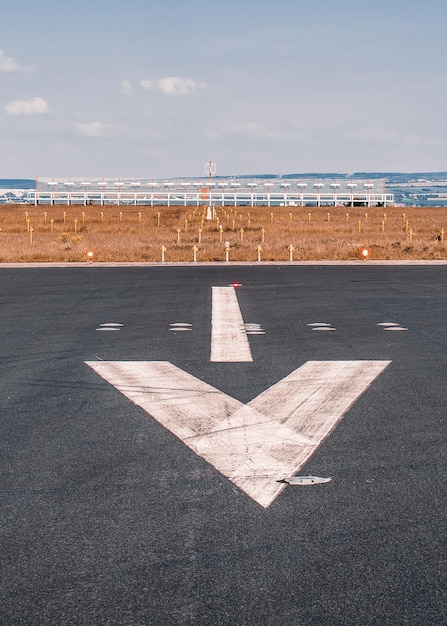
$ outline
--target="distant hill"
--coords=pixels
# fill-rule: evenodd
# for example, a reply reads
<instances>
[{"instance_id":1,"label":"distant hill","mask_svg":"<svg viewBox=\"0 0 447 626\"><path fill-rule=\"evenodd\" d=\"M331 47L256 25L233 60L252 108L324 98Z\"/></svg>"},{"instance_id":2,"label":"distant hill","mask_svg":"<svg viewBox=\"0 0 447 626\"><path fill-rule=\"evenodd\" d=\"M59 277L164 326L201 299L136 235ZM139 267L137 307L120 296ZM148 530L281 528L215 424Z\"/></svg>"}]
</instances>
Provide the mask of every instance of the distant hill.
<instances>
[{"instance_id":1,"label":"distant hill","mask_svg":"<svg viewBox=\"0 0 447 626\"><path fill-rule=\"evenodd\" d=\"M36 180L30 179L0 179L0 188L5 189L35 189L36 185Z\"/></svg>"},{"instance_id":2,"label":"distant hill","mask_svg":"<svg viewBox=\"0 0 447 626\"><path fill-rule=\"evenodd\" d=\"M354 179L367 180L384 179L389 183L404 183L426 181L447 181L447 171L442 171L438 172L357 172L351 173L329 172L308 172L284 174L267 173L263 174L249 174L226 176L216 176L215 179L226 179L230 178L249 179L275 179L279 178L288 179L319 179L350 180ZM36 189L36 183L35 179L0 179L0 189Z\"/></svg>"},{"instance_id":3,"label":"distant hill","mask_svg":"<svg viewBox=\"0 0 447 626\"><path fill-rule=\"evenodd\" d=\"M218 178L227 178L254 179L273 179L277 178L290 179L325 179L329 178L339 180L344 180L359 179L363 180L368 179L372 180L379 179L384 179L389 182L402 183L417 181L434 181L447 180L447 172L442 171L438 172L356 172L352 173L330 172L307 172L283 174L272 174L274 173L228 176L215 177Z\"/></svg>"},{"instance_id":4,"label":"distant hill","mask_svg":"<svg viewBox=\"0 0 447 626\"><path fill-rule=\"evenodd\" d=\"M391 182L408 182L421 180L432 181L447 180L447 172L355 172L351 174L341 173L331 173L321 172L319 173L298 173L283 175L282 178L289 178L293 179L300 178L320 178L349 179L359 179L363 180L368 179L385 179Z\"/></svg>"},{"instance_id":5,"label":"distant hill","mask_svg":"<svg viewBox=\"0 0 447 626\"><path fill-rule=\"evenodd\" d=\"M430 181L447 180L447 172L414 172L410 173L400 172L360 172L352 174L350 178L372 179L377 178L384 178L389 181L400 182L408 182L421 180Z\"/></svg>"}]
</instances>

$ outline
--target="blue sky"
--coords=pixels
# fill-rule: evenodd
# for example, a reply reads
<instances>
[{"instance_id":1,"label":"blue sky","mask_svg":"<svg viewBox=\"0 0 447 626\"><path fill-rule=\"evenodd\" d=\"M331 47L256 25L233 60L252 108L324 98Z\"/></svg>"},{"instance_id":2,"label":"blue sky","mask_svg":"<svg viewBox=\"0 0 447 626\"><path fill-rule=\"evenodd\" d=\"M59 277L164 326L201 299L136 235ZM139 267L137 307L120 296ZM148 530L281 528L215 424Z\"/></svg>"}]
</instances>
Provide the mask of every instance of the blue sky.
<instances>
[{"instance_id":1,"label":"blue sky","mask_svg":"<svg viewBox=\"0 0 447 626\"><path fill-rule=\"evenodd\" d=\"M75 3L49 0L2 0L0 31L0 177L167 177L204 175L205 162L212 158L220 175L305 172L404 171L447 170L445 108L447 97L447 39L445 35L447 4L444 0L268 0L79 0Z\"/></svg>"}]
</instances>

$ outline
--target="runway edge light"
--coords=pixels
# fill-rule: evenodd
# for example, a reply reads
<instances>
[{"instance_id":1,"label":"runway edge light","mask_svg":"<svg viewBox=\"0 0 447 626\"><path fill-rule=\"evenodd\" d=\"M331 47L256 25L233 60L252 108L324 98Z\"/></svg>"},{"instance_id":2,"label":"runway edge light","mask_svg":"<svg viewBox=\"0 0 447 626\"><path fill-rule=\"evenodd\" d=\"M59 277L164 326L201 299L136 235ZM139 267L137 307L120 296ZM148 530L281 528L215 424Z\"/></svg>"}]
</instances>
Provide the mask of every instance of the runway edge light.
<instances>
[{"instance_id":1,"label":"runway edge light","mask_svg":"<svg viewBox=\"0 0 447 626\"><path fill-rule=\"evenodd\" d=\"M362 258L365 262L368 258L370 253L368 248L367 247L363 247L365 248L362 248L361 253Z\"/></svg>"}]
</instances>

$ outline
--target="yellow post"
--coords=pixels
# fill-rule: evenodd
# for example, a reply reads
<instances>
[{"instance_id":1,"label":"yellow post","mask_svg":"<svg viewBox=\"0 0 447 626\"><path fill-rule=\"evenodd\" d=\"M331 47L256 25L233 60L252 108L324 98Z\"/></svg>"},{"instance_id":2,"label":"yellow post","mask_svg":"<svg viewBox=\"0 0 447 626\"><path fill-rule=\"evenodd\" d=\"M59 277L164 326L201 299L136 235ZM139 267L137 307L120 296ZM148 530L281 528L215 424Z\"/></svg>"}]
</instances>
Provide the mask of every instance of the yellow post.
<instances>
[{"instance_id":1,"label":"yellow post","mask_svg":"<svg viewBox=\"0 0 447 626\"><path fill-rule=\"evenodd\" d=\"M259 263L261 260L261 253L262 249L261 245L258 244L257 249L257 256L258 257L257 259Z\"/></svg>"},{"instance_id":2,"label":"yellow post","mask_svg":"<svg viewBox=\"0 0 447 626\"><path fill-rule=\"evenodd\" d=\"M229 241L226 241L225 244L225 262L228 263L229 261L229 250L230 246Z\"/></svg>"},{"instance_id":3,"label":"yellow post","mask_svg":"<svg viewBox=\"0 0 447 626\"><path fill-rule=\"evenodd\" d=\"M444 229L441 229L440 234L441 239L441 243L444 243Z\"/></svg>"},{"instance_id":4,"label":"yellow post","mask_svg":"<svg viewBox=\"0 0 447 626\"><path fill-rule=\"evenodd\" d=\"M198 243L201 243L201 238L203 230L204 229L200 228L198 230Z\"/></svg>"},{"instance_id":5,"label":"yellow post","mask_svg":"<svg viewBox=\"0 0 447 626\"><path fill-rule=\"evenodd\" d=\"M165 261L165 253L167 249L163 244L161 247L161 260L163 264Z\"/></svg>"},{"instance_id":6,"label":"yellow post","mask_svg":"<svg viewBox=\"0 0 447 626\"><path fill-rule=\"evenodd\" d=\"M308 221L310 224L311 220L311 214L309 211L308 216Z\"/></svg>"},{"instance_id":7,"label":"yellow post","mask_svg":"<svg viewBox=\"0 0 447 626\"><path fill-rule=\"evenodd\" d=\"M50 222L50 231L51 233L54 232L54 219L51 219Z\"/></svg>"},{"instance_id":8,"label":"yellow post","mask_svg":"<svg viewBox=\"0 0 447 626\"><path fill-rule=\"evenodd\" d=\"M243 239L244 230L242 227L239 232L240 232L240 240L242 243Z\"/></svg>"},{"instance_id":9,"label":"yellow post","mask_svg":"<svg viewBox=\"0 0 447 626\"><path fill-rule=\"evenodd\" d=\"M85 224L85 213L83 210L82 215L82 224Z\"/></svg>"},{"instance_id":10,"label":"yellow post","mask_svg":"<svg viewBox=\"0 0 447 626\"><path fill-rule=\"evenodd\" d=\"M232 229L234 232L235 228L235 219L233 219L232 222Z\"/></svg>"},{"instance_id":11,"label":"yellow post","mask_svg":"<svg viewBox=\"0 0 447 626\"><path fill-rule=\"evenodd\" d=\"M120 210L119 215L119 221L122 222L123 220L123 214Z\"/></svg>"},{"instance_id":12,"label":"yellow post","mask_svg":"<svg viewBox=\"0 0 447 626\"><path fill-rule=\"evenodd\" d=\"M292 213L289 213L289 220L291 223L292 219Z\"/></svg>"},{"instance_id":13,"label":"yellow post","mask_svg":"<svg viewBox=\"0 0 447 626\"><path fill-rule=\"evenodd\" d=\"M271 212L270 217L272 222L273 222L273 218L274 216L273 212Z\"/></svg>"},{"instance_id":14,"label":"yellow post","mask_svg":"<svg viewBox=\"0 0 447 626\"><path fill-rule=\"evenodd\" d=\"M142 218L142 214L143 213L139 212L138 216L138 220L141 224Z\"/></svg>"},{"instance_id":15,"label":"yellow post","mask_svg":"<svg viewBox=\"0 0 447 626\"><path fill-rule=\"evenodd\" d=\"M180 243L180 235L181 229L179 228L177 228L177 243Z\"/></svg>"},{"instance_id":16,"label":"yellow post","mask_svg":"<svg viewBox=\"0 0 447 626\"><path fill-rule=\"evenodd\" d=\"M383 233L385 230L385 221L384 218L381 222L382 230Z\"/></svg>"},{"instance_id":17,"label":"yellow post","mask_svg":"<svg viewBox=\"0 0 447 626\"><path fill-rule=\"evenodd\" d=\"M261 230L261 240L264 244L265 238L265 230L263 227Z\"/></svg>"},{"instance_id":18,"label":"yellow post","mask_svg":"<svg viewBox=\"0 0 447 626\"><path fill-rule=\"evenodd\" d=\"M289 259L291 263L293 260L293 254L294 248L292 244L291 243L288 247L289 255Z\"/></svg>"},{"instance_id":19,"label":"yellow post","mask_svg":"<svg viewBox=\"0 0 447 626\"><path fill-rule=\"evenodd\" d=\"M29 241L31 245L33 242L33 231L34 231L33 227L30 227L29 230Z\"/></svg>"},{"instance_id":20,"label":"yellow post","mask_svg":"<svg viewBox=\"0 0 447 626\"><path fill-rule=\"evenodd\" d=\"M75 217L74 222L74 232L77 233L77 225L78 221Z\"/></svg>"},{"instance_id":21,"label":"yellow post","mask_svg":"<svg viewBox=\"0 0 447 626\"><path fill-rule=\"evenodd\" d=\"M358 231L360 234L361 230L361 220L358 220Z\"/></svg>"},{"instance_id":22,"label":"yellow post","mask_svg":"<svg viewBox=\"0 0 447 626\"><path fill-rule=\"evenodd\" d=\"M369 221L368 220L368 213L365 213L365 222Z\"/></svg>"},{"instance_id":23,"label":"yellow post","mask_svg":"<svg viewBox=\"0 0 447 626\"><path fill-rule=\"evenodd\" d=\"M411 244L412 242L413 236L413 232L411 228L410 227L409 234L409 240Z\"/></svg>"},{"instance_id":24,"label":"yellow post","mask_svg":"<svg viewBox=\"0 0 447 626\"><path fill-rule=\"evenodd\" d=\"M47 224L47 212L44 212L44 224Z\"/></svg>"},{"instance_id":25,"label":"yellow post","mask_svg":"<svg viewBox=\"0 0 447 626\"><path fill-rule=\"evenodd\" d=\"M220 225L219 230L219 240L221 244L223 240L223 227L224 226Z\"/></svg>"},{"instance_id":26,"label":"yellow post","mask_svg":"<svg viewBox=\"0 0 447 626\"><path fill-rule=\"evenodd\" d=\"M104 214L101 210L100 217L100 221L103 222L104 220Z\"/></svg>"},{"instance_id":27,"label":"yellow post","mask_svg":"<svg viewBox=\"0 0 447 626\"><path fill-rule=\"evenodd\" d=\"M349 219L349 213L346 213L346 220L348 223Z\"/></svg>"},{"instance_id":28,"label":"yellow post","mask_svg":"<svg viewBox=\"0 0 447 626\"><path fill-rule=\"evenodd\" d=\"M327 220L329 223L330 219L330 214L328 211L327 216Z\"/></svg>"},{"instance_id":29,"label":"yellow post","mask_svg":"<svg viewBox=\"0 0 447 626\"><path fill-rule=\"evenodd\" d=\"M63 221L65 225L66 222L66 213L64 210L63 215Z\"/></svg>"},{"instance_id":30,"label":"yellow post","mask_svg":"<svg viewBox=\"0 0 447 626\"><path fill-rule=\"evenodd\" d=\"M158 212L157 215L157 225L159 228L160 224L160 212Z\"/></svg>"}]
</instances>

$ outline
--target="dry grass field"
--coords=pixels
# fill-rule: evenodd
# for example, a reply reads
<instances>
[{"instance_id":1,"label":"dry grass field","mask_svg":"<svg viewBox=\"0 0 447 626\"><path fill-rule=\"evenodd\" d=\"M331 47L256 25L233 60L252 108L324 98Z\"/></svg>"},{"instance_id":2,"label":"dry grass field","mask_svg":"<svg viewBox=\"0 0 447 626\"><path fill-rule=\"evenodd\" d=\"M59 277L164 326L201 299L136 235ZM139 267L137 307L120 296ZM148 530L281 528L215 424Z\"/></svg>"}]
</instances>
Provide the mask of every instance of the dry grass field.
<instances>
[{"instance_id":1,"label":"dry grass field","mask_svg":"<svg viewBox=\"0 0 447 626\"><path fill-rule=\"evenodd\" d=\"M370 260L446 259L447 208L353 207L215 207L215 217L207 220L207 207L85 206L43 206L1 205L0 210L0 262L86 262L90 251L94 262L161 262L163 254L165 262L192 262L195 254L197 262L226 260L225 242L229 242L228 261L290 261L338 260L352 260L361 258L362 249L368 248Z\"/></svg>"}]
</instances>

